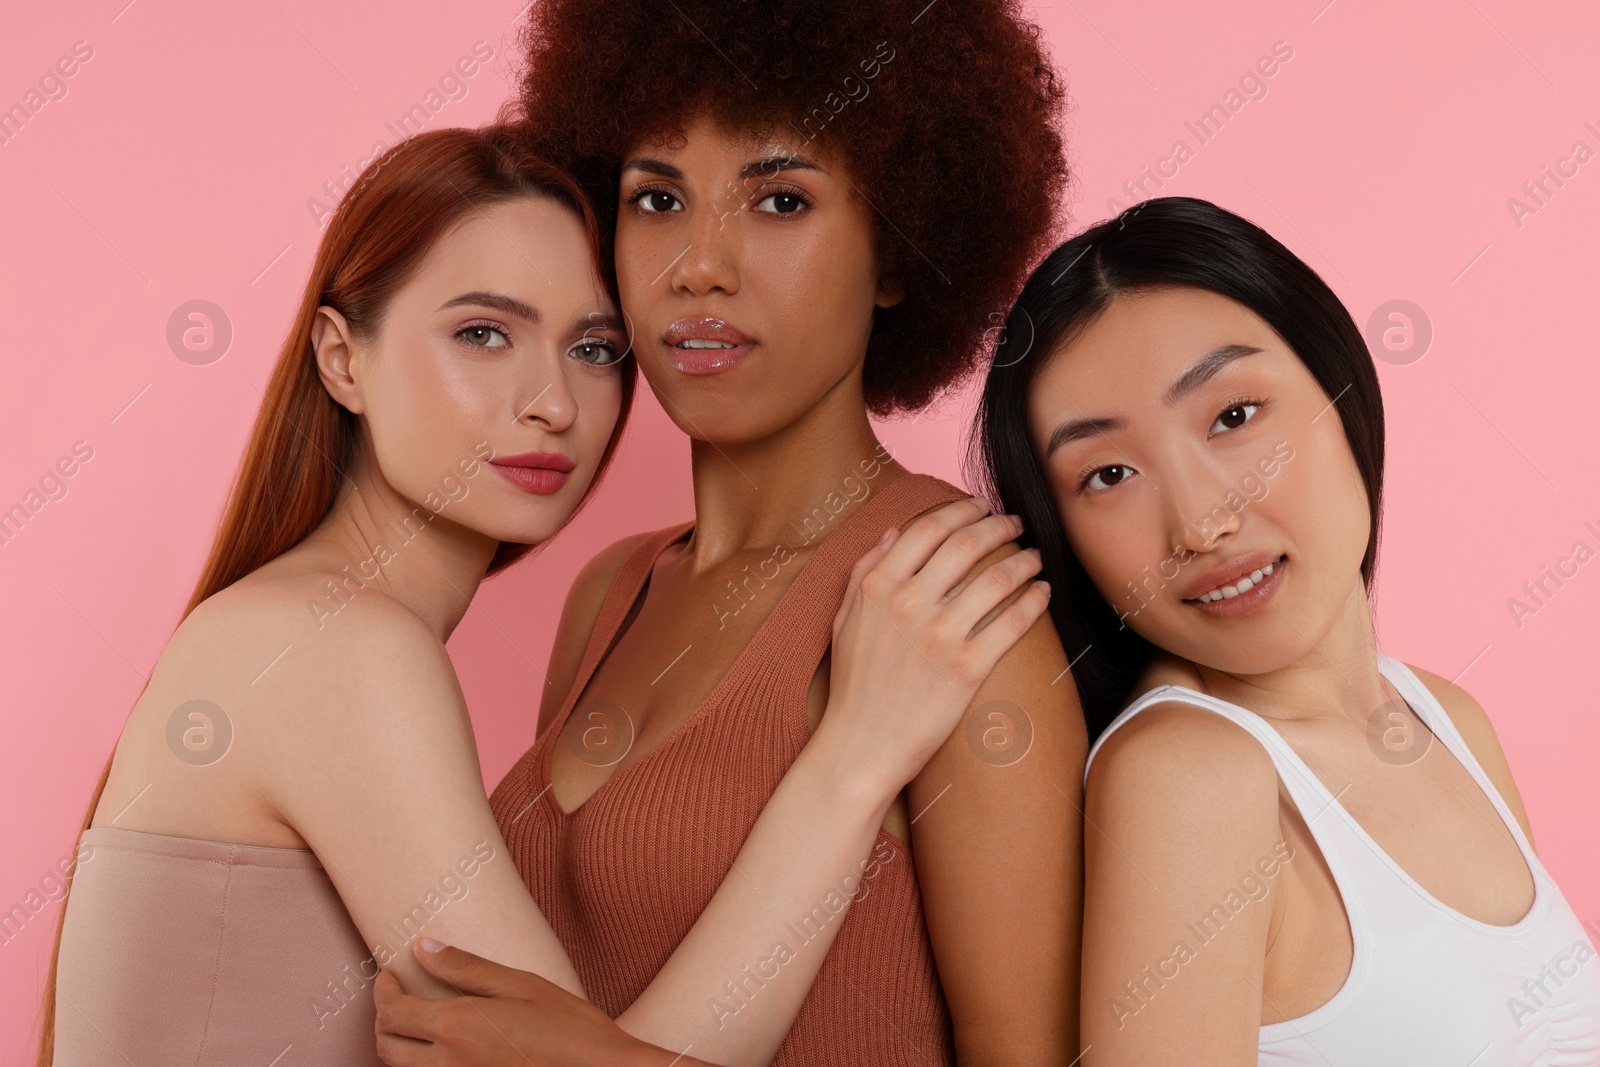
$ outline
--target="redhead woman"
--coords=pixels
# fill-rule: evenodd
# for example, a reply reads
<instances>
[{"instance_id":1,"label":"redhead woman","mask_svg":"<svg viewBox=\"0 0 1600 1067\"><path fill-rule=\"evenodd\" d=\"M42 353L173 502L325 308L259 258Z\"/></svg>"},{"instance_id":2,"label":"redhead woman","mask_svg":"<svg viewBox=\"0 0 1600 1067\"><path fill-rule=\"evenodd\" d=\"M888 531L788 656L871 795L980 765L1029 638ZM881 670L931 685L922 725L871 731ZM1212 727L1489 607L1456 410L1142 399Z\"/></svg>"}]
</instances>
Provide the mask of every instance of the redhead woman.
<instances>
[{"instance_id":1,"label":"redhead woman","mask_svg":"<svg viewBox=\"0 0 1600 1067\"><path fill-rule=\"evenodd\" d=\"M500 128L424 132L369 166L331 223L266 392L221 529L193 598L129 717L81 835L95 862L80 867L59 935L40 1063L376 1064L372 981L381 970L414 994L452 996L411 954L422 938L449 940L545 977L540 1063L594 1062L604 1049L704 1044L729 1057L781 1035L790 1021L767 1009L732 1031L714 1031L688 1008L702 995L694 975L731 971L790 914L790 900L821 897L869 853L864 833L950 732L984 676L1044 609L1033 554L1015 554L952 595L971 567L1017 533L1014 521L960 500L851 559L850 592L834 619L839 643L827 725L778 788L738 857L743 877L718 894L668 973L614 1021L583 1002L584 984L517 874L484 792L469 720L444 645L482 581L557 534L608 463L635 381L624 323L600 263L595 217L577 185Z\"/></svg>"},{"instance_id":2,"label":"redhead woman","mask_svg":"<svg viewBox=\"0 0 1600 1067\"><path fill-rule=\"evenodd\" d=\"M546 0L532 7L519 119L531 144L575 170L602 209L641 372L689 442L694 518L601 550L574 586L562 616L538 741L495 790L492 806L516 863L597 1005L613 1016L627 1009L686 941L780 779L828 720L832 626L854 559L880 537L966 492L898 464L868 418L922 408L974 366L986 332L1048 240L1066 173L1057 121L1063 94L1033 27L1012 3L639 3L620 0ZM730 1028L788 996L801 1002L792 1030L753 1062L781 1064L1065 1064L1076 1054L1082 720L1059 641L1042 618L983 680L964 721L873 827L874 871L846 912L801 901L789 925L730 970L712 975L695 1012ZM431 1044L409 1063L521 1063L520 979L506 971L481 969L495 997L453 1006L447 1018L420 1002L376 991L396 1032ZM627 736L615 759L585 756L584 736ZM835 932L814 981L795 967L813 955L816 932Z\"/></svg>"},{"instance_id":3,"label":"redhead woman","mask_svg":"<svg viewBox=\"0 0 1600 1067\"><path fill-rule=\"evenodd\" d=\"M1274 238L1242 218L1201 200L1162 197L1090 229L1053 251L1022 290L987 382L977 443L997 500L1018 511L1058 590L1050 609L1070 653L1094 740L1087 776L1086 909L1082 1006L1084 1063L1098 1067L1180 1062L1195 1065L1571 1065L1600 1063L1600 969L1593 944L1537 855L1518 790L1485 709L1454 680L1402 661L1381 648L1370 607L1382 498L1384 420L1376 373L1360 332L1327 284Z\"/></svg>"}]
</instances>

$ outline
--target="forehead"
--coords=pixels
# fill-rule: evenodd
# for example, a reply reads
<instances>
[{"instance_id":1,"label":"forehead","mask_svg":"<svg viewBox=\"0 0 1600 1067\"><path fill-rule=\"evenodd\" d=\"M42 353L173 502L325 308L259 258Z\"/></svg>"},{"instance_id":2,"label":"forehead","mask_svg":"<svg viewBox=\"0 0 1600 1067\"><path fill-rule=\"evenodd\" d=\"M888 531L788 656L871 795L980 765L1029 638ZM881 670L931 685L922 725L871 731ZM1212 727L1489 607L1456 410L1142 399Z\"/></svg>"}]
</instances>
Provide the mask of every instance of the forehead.
<instances>
[{"instance_id":1,"label":"forehead","mask_svg":"<svg viewBox=\"0 0 1600 1067\"><path fill-rule=\"evenodd\" d=\"M1241 343L1265 349L1282 347L1272 327L1244 305L1210 290L1175 287L1119 294L1092 322L1053 354L1049 371L1055 377L1084 382L1113 381L1135 384L1153 393L1166 388L1179 370L1222 344Z\"/></svg>"},{"instance_id":2,"label":"forehead","mask_svg":"<svg viewBox=\"0 0 1600 1067\"><path fill-rule=\"evenodd\" d=\"M452 297L468 291L499 291L552 311L557 304L611 304L593 265L593 253L581 222L569 207L547 196L521 196L467 211L438 237L406 284L406 289Z\"/></svg>"},{"instance_id":3,"label":"forehead","mask_svg":"<svg viewBox=\"0 0 1600 1067\"><path fill-rule=\"evenodd\" d=\"M1225 362L1216 373L1225 376L1237 368L1310 379L1299 360L1266 322L1240 303L1209 290L1176 287L1123 293L1075 336L1052 351L1036 379L1029 399L1030 430L1039 440L1065 419L1133 417L1135 422L1162 421L1170 411L1169 390L1196 364L1233 345L1261 351Z\"/></svg>"},{"instance_id":4,"label":"forehead","mask_svg":"<svg viewBox=\"0 0 1600 1067\"><path fill-rule=\"evenodd\" d=\"M623 155L624 167L641 158L674 159L688 155L717 157L719 162L734 161L736 165L752 159L796 157L814 162L830 169L844 163L844 156L836 147L806 136L789 121L774 116L756 120L735 120L704 109L684 115L678 123L638 137Z\"/></svg>"}]
</instances>

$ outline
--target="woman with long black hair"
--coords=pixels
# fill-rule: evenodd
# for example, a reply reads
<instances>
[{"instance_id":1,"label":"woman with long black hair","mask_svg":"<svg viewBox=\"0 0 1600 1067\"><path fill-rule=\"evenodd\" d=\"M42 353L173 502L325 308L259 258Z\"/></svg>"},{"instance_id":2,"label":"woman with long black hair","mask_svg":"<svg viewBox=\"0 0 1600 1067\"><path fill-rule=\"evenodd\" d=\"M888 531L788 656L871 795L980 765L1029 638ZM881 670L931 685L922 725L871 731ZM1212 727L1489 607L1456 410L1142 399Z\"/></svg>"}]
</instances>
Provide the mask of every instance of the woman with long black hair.
<instances>
[{"instance_id":1,"label":"woman with long black hair","mask_svg":"<svg viewBox=\"0 0 1600 1067\"><path fill-rule=\"evenodd\" d=\"M1526 814L1486 713L1463 688L1381 650L1368 601L1377 555L1384 454L1383 406L1363 336L1328 285L1278 241L1245 219L1199 199L1161 197L1063 243L1035 270L1010 315L982 397L975 458L1000 505L1019 514L1058 594L1051 602L1095 742L1089 753L1082 1020L1086 1064L1530 1065L1600 1063L1600 972L1593 944L1534 851Z\"/></svg>"}]
</instances>

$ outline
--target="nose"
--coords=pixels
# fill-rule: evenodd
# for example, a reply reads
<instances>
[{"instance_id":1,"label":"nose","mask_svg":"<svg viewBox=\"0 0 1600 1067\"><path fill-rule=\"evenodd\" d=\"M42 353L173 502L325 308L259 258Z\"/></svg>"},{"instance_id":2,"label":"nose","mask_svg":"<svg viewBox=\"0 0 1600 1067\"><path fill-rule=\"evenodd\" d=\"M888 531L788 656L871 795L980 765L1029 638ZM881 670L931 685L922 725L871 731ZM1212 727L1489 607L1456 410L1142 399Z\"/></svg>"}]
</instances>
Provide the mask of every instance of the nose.
<instances>
[{"instance_id":1,"label":"nose","mask_svg":"<svg viewBox=\"0 0 1600 1067\"><path fill-rule=\"evenodd\" d=\"M1224 537L1238 531L1241 525L1239 513L1225 506L1231 488L1223 472L1203 456L1187 456L1170 466L1167 483L1162 486L1163 514L1170 542L1175 549L1186 549L1197 554L1209 551Z\"/></svg>"},{"instance_id":2,"label":"nose","mask_svg":"<svg viewBox=\"0 0 1600 1067\"><path fill-rule=\"evenodd\" d=\"M703 205L686 209L691 214L684 232L687 245L671 268L671 284L675 291L698 296L718 290L730 295L739 289L737 243L744 211L737 186L732 186L719 197L708 198Z\"/></svg>"},{"instance_id":3,"label":"nose","mask_svg":"<svg viewBox=\"0 0 1600 1067\"><path fill-rule=\"evenodd\" d=\"M560 433L572 425L578 414L578 407L566 377L571 362L562 351L556 351L548 357L536 361L522 378L517 393L514 421L529 425L542 426L547 432Z\"/></svg>"}]
</instances>

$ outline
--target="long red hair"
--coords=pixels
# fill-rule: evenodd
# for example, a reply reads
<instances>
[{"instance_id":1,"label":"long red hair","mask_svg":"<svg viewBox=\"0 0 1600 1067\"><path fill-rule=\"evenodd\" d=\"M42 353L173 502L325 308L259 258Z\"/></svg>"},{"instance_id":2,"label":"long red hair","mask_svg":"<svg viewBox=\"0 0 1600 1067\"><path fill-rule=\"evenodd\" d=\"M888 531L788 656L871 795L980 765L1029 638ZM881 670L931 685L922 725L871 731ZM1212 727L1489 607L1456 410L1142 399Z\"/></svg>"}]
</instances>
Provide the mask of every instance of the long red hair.
<instances>
[{"instance_id":1,"label":"long red hair","mask_svg":"<svg viewBox=\"0 0 1600 1067\"><path fill-rule=\"evenodd\" d=\"M299 543L328 515L355 456L359 434L358 418L333 399L320 381L311 340L317 307L327 305L341 312L358 338L376 335L390 300L445 231L465 214L516 197L543 196L565 204L579 217L589 237L595 269L613 300L619 302L614 272L603 248L596 214L575 180L565 171L528 152L513 126L497 124L477 129L440 129L421 133L388 149L366 168L342 200L322 238L295 320L279 353L206 564L179 622L201 603ZM55 986L67 895L63 895L42 1009L38 1067L52 1067L54 1054ZM621 362L622 410L590 489L609 466L630 411L637 373L633 359ZM491 576L518 561L536 546L502 541L486 573ZM89 829L113 763L109 757L90 800L80 833Z\"/></svg>"}]
</instances>

